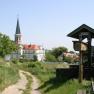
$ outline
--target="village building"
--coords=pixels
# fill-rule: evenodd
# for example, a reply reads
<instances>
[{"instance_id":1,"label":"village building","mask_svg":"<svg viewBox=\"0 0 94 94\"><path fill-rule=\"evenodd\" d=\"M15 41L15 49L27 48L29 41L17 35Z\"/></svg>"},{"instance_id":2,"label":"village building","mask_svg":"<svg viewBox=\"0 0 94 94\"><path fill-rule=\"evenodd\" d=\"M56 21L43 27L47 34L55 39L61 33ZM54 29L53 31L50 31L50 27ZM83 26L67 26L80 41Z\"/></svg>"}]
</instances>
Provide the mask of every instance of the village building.
<instances>
[{"instance_id":1,"label":"village building","mask_svg":"<svg viewBox=\"0 0 94 94\"><path fill-rule=\"evenodd\" d=\"M19 50L17 50L17 51L12 53L11 55L11 59L15 59L13 58L18 59L23 58L32 60L37 59L39 61L44 61L45 59L45 52L44 48L40 45L34 44L22 44L22 37L20 29L19 21L17 18L17 23L15 35L15 43L19 46Z\"/></svg>"}]
</instances>

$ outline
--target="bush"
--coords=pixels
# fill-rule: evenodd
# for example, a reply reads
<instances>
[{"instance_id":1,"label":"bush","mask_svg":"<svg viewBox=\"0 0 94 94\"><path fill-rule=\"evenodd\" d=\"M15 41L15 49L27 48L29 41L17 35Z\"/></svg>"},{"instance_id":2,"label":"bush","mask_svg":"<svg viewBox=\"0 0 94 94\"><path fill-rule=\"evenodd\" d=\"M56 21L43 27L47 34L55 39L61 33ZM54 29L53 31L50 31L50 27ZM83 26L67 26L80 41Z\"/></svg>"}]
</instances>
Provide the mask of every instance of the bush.
<instances>
[{"instance_id":1,"label":"bush","mask_svg":"<svg viewBox=\"0 0 94 94\"><path fill-rule=\"evenodd\" d=\"M20 60L14 59L11 61L15 64L17 64L19 61Z\"/></svg>"},{"instance_id":2,"label":"bush","mask_svg":"<svg viewBox=\"0 0 94 94\"><path fill-rule=\"evenodd\" d=\"M32 67L33 69L35 66L35 64L33 63L29 63L28 66L28 68Z\"/></svg>"},{"instance_id":3,"label":"bush","mask_svg":"<svg viewBox=\"0 0 94 94\"><path fill-rule=\"evenodd\" d=\"M32 57L34 58L33 61L37 61L37 56L35 55Z\"/></svg>"},{"instance_id":4,"label":"bush","mask_svg":"<svg viewBox=\"0 0 94 94\"><path fill-rule=\"evenodd\" d=\"M64 57L64 62L73 63L73 59L70 57Z\"/></svg>"},{"instance_id":5,"label":"bush","mask_svg":"<svg viewBox=\"0 0 94 94\"><path fill-rule=\"evenodd\" d=\"M27 59L23 58L18 60L20 61L19 62L23 63L26 62L30 62L34 60L30 59Z\"/></svg>"},{"instance_id":6,"label":"bush","mask_svg":"<svg viewBox=\"0 0 94 94\"><path fill-rule=\"evenodd\" d=\"M57 60L54 55L53 55L50 53L46 53L46 61L52 62L56 62Z\"/></svg>"}]
</instances>

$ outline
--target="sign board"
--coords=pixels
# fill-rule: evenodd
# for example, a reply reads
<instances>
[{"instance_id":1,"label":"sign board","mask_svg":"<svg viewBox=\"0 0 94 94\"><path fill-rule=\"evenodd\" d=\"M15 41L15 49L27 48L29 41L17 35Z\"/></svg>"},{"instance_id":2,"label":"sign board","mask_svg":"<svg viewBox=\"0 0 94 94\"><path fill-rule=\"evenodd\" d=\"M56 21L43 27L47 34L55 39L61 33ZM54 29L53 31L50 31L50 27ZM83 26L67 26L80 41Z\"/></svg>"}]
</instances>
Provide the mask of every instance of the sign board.
<instances>
[{"instance_id":1,"label":"sign board","mask_svg":"<svg viewBox=\"0 0 94 94\"><path fill-rule=\"evenodd\" d=\"M75 51L80 51L80 42L78 41L73 41L73 46ZM81 51L86 51L87 49L87 44L82 42L81 45Z\"/></svg>"},{"instance_id":2,"label":"sign board","mask_svg":"<svg viewBox=\"0 0 94 94\"><path fill-rule=\"evenodd\" d=\"M87 45L83 43L81 43L81 51L86 51L87 49Z\"/></svg>"}]
</instances>

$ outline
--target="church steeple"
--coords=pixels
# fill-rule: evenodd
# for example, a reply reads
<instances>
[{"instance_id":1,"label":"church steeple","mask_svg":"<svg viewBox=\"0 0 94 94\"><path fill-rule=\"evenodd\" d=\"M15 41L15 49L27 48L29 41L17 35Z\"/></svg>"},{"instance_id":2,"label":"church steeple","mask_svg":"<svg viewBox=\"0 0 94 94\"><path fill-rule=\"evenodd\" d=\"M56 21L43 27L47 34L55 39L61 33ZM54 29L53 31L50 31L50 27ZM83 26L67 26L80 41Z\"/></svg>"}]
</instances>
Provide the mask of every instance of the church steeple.
<instances>
[{"instance_id":1,"label":"church steeple","mask_svg":"<svg viewBox=\"0 0 94 94\"><path fill-rule=\"evenodd\" d=\"M17 19L17 23L16 30L16 34L21 34L20 29L19 23L19 19Z\"/></svg>"},{"instance_id":2,"label":"church steeple","mask_svg":"<svg viewBox=\"0 0 94 94\"><path fill-rule=\"evenodd\" d=\"M17 44L21 44L21 34L19 22L19 19L17 19L17 22L15 35L15 43Z\"/></svg>"}]
</instances>

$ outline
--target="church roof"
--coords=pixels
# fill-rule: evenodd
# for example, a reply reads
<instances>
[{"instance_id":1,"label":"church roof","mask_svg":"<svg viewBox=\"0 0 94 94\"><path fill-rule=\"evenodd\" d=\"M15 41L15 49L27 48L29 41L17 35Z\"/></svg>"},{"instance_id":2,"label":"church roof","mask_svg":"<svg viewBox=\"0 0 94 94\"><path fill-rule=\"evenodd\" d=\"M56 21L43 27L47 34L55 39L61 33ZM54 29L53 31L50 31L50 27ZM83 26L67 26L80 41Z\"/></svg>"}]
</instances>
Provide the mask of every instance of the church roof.
<instances>
[{"instance_id":1,"label":"church roof","mask_svg":"<svg viewBox=\"0 0 94 94\"><path fill-rule=\"evenodd\" d=\"M67 36L74 38L79 39L79 34L82 32L89 32L90 33L92 38L94 38L94 29L84 24L80 26L76 29L68 34Z\"/></svg>"},{"instance_id":2,"label":"church roof","mask_svg":"<svg viewBox=\"0 0 94 94\"><path fill-rule=\"evenodd\" d=\"M26 50L40 50L40 46L39 45L31 44L33 45L29 44L30 45L26 44L24 46L23 44L23 49Z\"/></svg>"},{"instance_id":3,"label":"church roof","mask_svg":"<svg viewBox=\"0 0 94 94\"><path fill-rule=\"evenodd\" d=\"M16 34L21 34L20 29L19 23L19 19L17 19L17 23L16 30Z\"/></svg>"}]
</instances>

